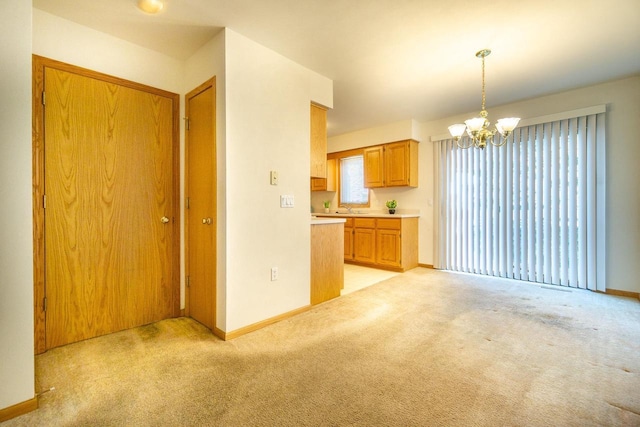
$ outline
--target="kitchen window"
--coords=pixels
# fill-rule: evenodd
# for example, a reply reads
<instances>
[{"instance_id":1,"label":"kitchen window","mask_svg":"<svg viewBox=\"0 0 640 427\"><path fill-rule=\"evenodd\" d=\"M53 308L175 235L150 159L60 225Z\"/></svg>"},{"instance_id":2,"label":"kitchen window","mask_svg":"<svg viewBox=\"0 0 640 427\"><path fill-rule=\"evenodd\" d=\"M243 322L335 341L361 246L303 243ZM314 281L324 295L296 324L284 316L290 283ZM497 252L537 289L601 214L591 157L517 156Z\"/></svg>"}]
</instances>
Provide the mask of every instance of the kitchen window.
<instances>
[{"instance_id":1,"label":"kitchen window","mask_svg":"<svg viewBox=\"0 0 640 427\"><path fill-rule=\"evenodd\" d=\"M369 190L364 187L364 162L363 153L353 155L346 157L339 157L339 202L340 206L346 205L351 206L369 206Z\"/></svg>"}]
</instances>

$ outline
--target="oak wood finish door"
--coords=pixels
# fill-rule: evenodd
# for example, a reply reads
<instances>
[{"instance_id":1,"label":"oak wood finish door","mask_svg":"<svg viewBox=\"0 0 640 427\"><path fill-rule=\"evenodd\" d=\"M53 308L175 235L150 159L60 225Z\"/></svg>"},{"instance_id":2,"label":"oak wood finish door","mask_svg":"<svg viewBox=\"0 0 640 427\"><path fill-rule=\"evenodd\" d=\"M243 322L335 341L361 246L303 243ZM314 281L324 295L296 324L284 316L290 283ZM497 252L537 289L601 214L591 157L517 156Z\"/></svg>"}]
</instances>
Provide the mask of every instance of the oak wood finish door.
<instances>
[{"instance_id":1,"label":"oak wood finish door","mask_svg":"<svg viewBox=\"0 0 640 427\"><path fill-rule=\"evenodd\" d=\"M186 95L186 111L188 119L187 142L187 181L186 185L187 197L187 273L188 277L187 298L187 314L215 332L216 306L216 231L217 227L216 208L216 172L215 79L211 79Z\"/></svg>"},{"instance_id":2,"label":"oak wood finish door","mask_svg":"<svg viewBox=\"0 0 640 427\"><path fill-rule=\"evenodd\" d=\"M36 318L37 352L51 348L176 316L179 312L179 283L176 270L179 266L178 214L176 209L178 165L177 160L177 128L178 96L173 94L42 58L34 57L34 88L41 84L45 98L42 114L34 106L34 167L36 194L44 192L43 207L36 196L34 204L36 223L41 216L45 225L36 224L36 307L41 306L37 296L44 292L44 348L42 348L42 326ZM43 231L44 239L39 239L38 230ZM38 288L39 283L44 283L44 290Z\"/></svg>"}]
</instances>

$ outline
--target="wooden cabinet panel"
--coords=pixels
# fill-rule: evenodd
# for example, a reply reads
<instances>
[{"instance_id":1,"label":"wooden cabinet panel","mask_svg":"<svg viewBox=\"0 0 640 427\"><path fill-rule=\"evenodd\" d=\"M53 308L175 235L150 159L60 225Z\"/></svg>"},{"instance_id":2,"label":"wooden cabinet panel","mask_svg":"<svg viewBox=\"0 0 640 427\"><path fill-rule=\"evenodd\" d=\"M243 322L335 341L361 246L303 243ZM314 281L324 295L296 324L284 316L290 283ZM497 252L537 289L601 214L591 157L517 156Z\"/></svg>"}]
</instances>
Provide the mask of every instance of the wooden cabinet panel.
<instances>
[{"instance_id":1,"label":"wooden cabinet panel","mask_svg":"<svg viewBox=\"0 0 640 427\"><path fill-rule=\"evenodd\" d=\"M311 178L311 191L336 191L336 159L327 159L327 178Z\"/></svg>"},{"instance_id":2,"label":"wooden cabinet panel","mask_svg":"<svg viewBox=\"0 0 640 427\"><path fill-rule=\"evenodd\" d=\"M401 264L404 271L418 266L418 247L419 243L418 230L418 218L406 218L402 220L401 237Z\"/></svg>"},{"instance_id":3,"label":"wooden cabinet panel","mask_svg":"<svg viewBox=\"0 0 640 427\"><path fill-rule=\"evenodd\" d=\"M327 148L326 110L323 108L312 104L310 112L310 141L311 147L310 176L316 178L326 178L327 176L326 164Z\"/></svg>"},{"instance_id":4,"label":"wooden cabinet panel","mask_svg":"<svg viewBox=\"0 0 640 427\"><path fill-rule=\"evenodd\" d=\"M353 260L354 254L353 235L354 231L353 227L344 227L344 260Z\"/></svg>"},{"instance_id":5,"label":"wooden cabinet panel","mask_svg":"<svg viewBox=\"0 0 640 427\"><path fill-rule=\"evenodd\" d=\"M313 191L326 191L327 189L327 182L326 178L312 178L314 177L310 178L310 190Z\"/></svg>"},{"instance_id":6,"label":"wooden cabinet panel","mask_svg":"<svg viewBox=\"0 0 640 427\"><path fill-rule=\"evenodd\" d=\"M317 304L339 296L344 284L344 263L342 258L339 254L339 250L343 245L342 237L343 229L343 224L337 224L311 225L311 275L310 304Z\"/></svg>"},{"instance_id":7,"label":"wooden cabinet panel","mask_svg":"<svg viewBox=\"0 0 640 427\"><path fill-rule=\"evenodd\" d=\"M375 228L360 228L354 227L354 260L360 262L374 264L376 260L375 251L376 247L375 234Z\"/></svg>"},{"instance_id":8,"label":"wooden cabinet panel","mask_svg":"<svg viewBox=\"0 0 640 427\"><path fill-rule=\"evenodd\" d=\"M377 218L377 228L379 229L383 228L384 229L399 230L401 229L402 221L401 219Z\"/></svg>"},{"instance_id":9,"label":"wooden cabinet panel","mask_svg":"<svg viewBox=\"0 0 640 427\"><path fill-rule=\"evenodd\" d=\"M354 231L353 224L354 226L353 218L345 218L346 220L344 227L344 261L353 260L354 256L354 250L353 235Z\"/></svg>"},{"instance_id":10,"label":"wooden cabinet panel","mask_svg":"<svg viewBox=\"0 0 640 427\"><path fill-rule=\"evenodd\" d=\"M399 229L376 229L376 263L380 265L395 267L401 267L401 235Z\"/></svg>"},{"instance_id":11,"label":"wooden cabinet panel","mask_svg":"<svg viewBox=\"0 0 640 427\"><path fill-rule=\"evenodd\" d=\"M364 157L364 188L375 188L384 187L384 146L377 146L375 147L371 147L364 149L363 155Z\"/></svg>"},{"instance_id":12,"label":"wooden cabinet panel","mask_svg":"<svg viewBox=\"0 0 640 427\"><path fill-rule=\"evenodd\" d=\"M353 218L354 220L354 228L370 228L375 229L376 227L376 218Z\"/></svg>"},{"instance_id":13,"label":"wooden cabinet panel","mask_svg":"<svg viewBox=\"0 0 640 427\"><path fill-rule=\"evenodd\" d=\"M385 146L385 182L386 186L398 186L407 185L409 173L408 160L408 142L396 142Z\"/></svg>"}]
</instances>

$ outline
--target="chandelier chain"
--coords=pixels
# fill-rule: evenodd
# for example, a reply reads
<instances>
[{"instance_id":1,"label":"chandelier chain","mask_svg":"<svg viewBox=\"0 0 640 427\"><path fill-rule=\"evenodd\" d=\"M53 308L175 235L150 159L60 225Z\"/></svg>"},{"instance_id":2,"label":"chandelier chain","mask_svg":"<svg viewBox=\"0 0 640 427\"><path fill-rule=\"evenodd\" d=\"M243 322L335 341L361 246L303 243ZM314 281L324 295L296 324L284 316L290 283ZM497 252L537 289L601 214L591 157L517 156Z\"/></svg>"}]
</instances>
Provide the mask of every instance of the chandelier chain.
<instances>
[{"instance_id":1,"label":"chandelier chain","mask_svg":"<svg viewBox=\"0 0 640 427\"><path fill-rule=\"evenodd\" d=\"M483 54L482 59L482 111L486 111L485 104L486 100L485 93L485 57Z\"/></svg>"},{"instance_id":2,"label":"chandelier chain","mask_svg":"<svg viewBox=\"0 0 640 427\"><path fill-rule=\"evenodd\" d=\"M501 146L505 144L509 136L517 125L520 119L515 117L499 119L494 130L489 130L488 112L486 110L486 100L485 63L485 58L491 53L491 49L482 49L476 53L476 57L482 59L482 79L481 83L482 95L482 109L478 117L466 120L464 124L456 124L449 126L450 133L454 137L457 144L460 148L469 148L474 145L477 148L485 148L488 142L495 146ZM466 130L470 138L468 144L461 143L461 139ZM501 136L499 142L494 141L494 137L498 132Z\"/></svg>"}]
</instances>

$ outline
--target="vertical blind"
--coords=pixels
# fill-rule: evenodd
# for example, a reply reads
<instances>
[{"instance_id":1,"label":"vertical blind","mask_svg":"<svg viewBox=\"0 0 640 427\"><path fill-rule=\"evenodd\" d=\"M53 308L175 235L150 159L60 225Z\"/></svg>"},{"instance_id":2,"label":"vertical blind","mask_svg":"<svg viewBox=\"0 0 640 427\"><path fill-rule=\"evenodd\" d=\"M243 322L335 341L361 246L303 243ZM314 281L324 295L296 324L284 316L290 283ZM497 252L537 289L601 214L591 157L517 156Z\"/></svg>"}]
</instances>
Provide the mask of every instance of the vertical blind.
<instances>
[{"instance_id":1,"label":"vertical blind","mask_svg":"<svg viewBox=\"0 0 640 427\"><path fill-rule=\"evenodd\" d=\"M435 143L438 174L438 244L435 263L437 268L594 290L605 290L604 222L605 120L604 106L585 110L588 114L541 122L532 120L516 129L504 146L496 147L460 149L453 139L443 139Z\"/></svg>"}]
</instances>

